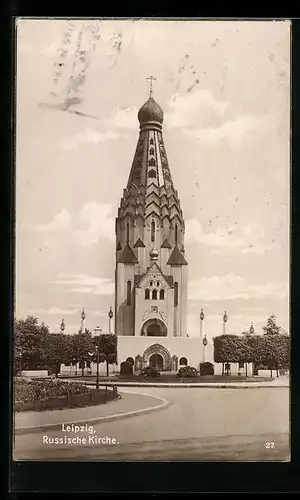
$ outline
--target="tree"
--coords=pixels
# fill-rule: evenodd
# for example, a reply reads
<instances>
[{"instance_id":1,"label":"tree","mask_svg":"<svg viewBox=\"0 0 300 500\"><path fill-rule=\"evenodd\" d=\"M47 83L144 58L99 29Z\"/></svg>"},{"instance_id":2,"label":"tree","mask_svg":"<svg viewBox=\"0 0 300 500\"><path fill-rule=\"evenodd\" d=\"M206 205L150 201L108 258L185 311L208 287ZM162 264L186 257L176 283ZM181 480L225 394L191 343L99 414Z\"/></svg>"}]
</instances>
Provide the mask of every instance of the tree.
<instances>
[{"instance_id":1,"label":"tree","mask_svg":"<svg viewBox=\"0 0 300 500\"><path fill-rule=\"evenodd\" d=\"M103 334L93 338L93 342L95 346L97 345L99 349L99 358L100 362L106 362L106 366L107 376L109 376L109 364L113 364L117 362L117 336L113 334Z\"/></svg>"},{"instance_id":2,"label":"tree","mask_svg":"<svg viewBox=\"0 0 300 500\"><path fill-rule=\"evenodd\" d=\"M81 367L82 371L82 376L84 376L84 370L86 363L89 359L89 352L91 352L93 347L92 336L91 332L87 330L83 333L79 333L72 336L71 349L72 354L71 357L72 361L79 362L79 366Z\"/></svg>"},{"instance_id":3,"label":"tree","mask_svg":"<svg viewBox=\"0 0 300 500\"><path fill-rule=\"evenodd\" d=\"M241 336L233 335L221 335L214 338L214 361L223 363L222 375L224 370L224 363L233 363L246 362L249 360L250 352L248 344L246 338Z\"/></svg>"},{"instance_id":4,"label":"tree","mask_svg":"<svg viewBox=\"0 0 300 500\"><path fill-rule=\"evenodd\" d=\"M44 344L44 351L43 356L46 362L49 367L54 370L57 377L60 370L60 364L70 362L72 357L71 340L71 336L63 334L49 334Z\"/></svg>"},{"instance_id":5,"label":"tree","mask_svg":"<svg viewBox=\"0 0 300 500\"><path fill-rule=\"evenodd\" d=\"M277 326L276 322L276 318L274 314L273 314L268 318L266 326L263 326L262 329L264 331L264 335L275 335L280 334L280 332L281 328Z\"/></svg>"},{"instance_id":6,"label":"tree","mask_svg":"<svg viewBox=\"0 0 300 500\"><path fill-rule=\"evenodd\" d=\"M43 323L39 324L37 318L29 314L26 319L15 319L14 324L14 337L13 341L14 349L14 356L15 366L19 363L19 369L25 368L26 369L35 369L44 366L44 345L48 335L49 335L49 328Z\"/></svg>"}]
</instances>

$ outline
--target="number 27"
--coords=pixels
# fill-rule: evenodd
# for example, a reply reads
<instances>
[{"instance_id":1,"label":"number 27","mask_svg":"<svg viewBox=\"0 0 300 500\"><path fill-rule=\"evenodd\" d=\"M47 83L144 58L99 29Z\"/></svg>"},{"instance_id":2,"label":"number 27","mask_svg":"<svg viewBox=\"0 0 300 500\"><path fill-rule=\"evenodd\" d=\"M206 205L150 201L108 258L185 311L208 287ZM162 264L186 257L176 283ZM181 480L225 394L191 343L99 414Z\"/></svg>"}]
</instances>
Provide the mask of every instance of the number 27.
<instances>
[{"instance_id":1,"label":"number 27","mask_svg":"<svg viewBox=\"0 0 300 500\"><path fill-rule=\"evenodd\" d=\"M275 443L273 442L266 442L265 444L265 448L269 449L273 448L274 450L275 446Z\"/></svg>"}]
</instances>

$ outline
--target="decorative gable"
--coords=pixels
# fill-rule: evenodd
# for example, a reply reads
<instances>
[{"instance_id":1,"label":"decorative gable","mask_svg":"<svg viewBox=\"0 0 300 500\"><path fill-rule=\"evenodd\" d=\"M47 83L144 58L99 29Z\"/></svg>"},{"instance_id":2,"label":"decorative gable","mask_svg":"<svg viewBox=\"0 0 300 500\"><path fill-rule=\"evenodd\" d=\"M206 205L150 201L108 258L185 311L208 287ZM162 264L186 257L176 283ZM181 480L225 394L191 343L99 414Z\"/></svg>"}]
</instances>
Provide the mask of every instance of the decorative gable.
<instances>
[{"instance_id":1,"label":"decorative gable","mask_svg":"<svg viewBox=\"0 0 300 500\"><path fill-rule=\"evenodd\" d=\"M139 283L135 286L141 287L147 282L150 280L154 280L152 281L158 280L162 282L167 288L173 288L173 277L171 276L165 276L155 261L147 270L147 271L139 281Z\"/></svg>"}]
</instances>

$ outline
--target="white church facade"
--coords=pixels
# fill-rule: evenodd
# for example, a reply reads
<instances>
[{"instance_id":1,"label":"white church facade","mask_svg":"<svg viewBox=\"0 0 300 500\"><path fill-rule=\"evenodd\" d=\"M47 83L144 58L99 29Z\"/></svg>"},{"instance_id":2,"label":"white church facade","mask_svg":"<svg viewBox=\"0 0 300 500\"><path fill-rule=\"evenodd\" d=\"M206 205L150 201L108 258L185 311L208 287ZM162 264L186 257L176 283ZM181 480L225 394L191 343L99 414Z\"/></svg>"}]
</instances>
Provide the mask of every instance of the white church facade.
<instances>
[{"instance_id":1,"label":"white church facade","mask_svg":"<svg viewBox=\"0 0 300 500\"><path fill-rule=\"evenodd\" d=\"M184 245L185 225L178 195L173 183L162 134L163 111L151 96L138 112L140 131L136 149L127 185L123 192L115 224L116 240L115 300L115 332L118 337L118 363L129 359L133 363L136 371L146 366L153 366L162 371L177 371L179 367L186 364L199 368L203 353L202 339L187 337L187 295L188 263L186 258Z\"/></svg>"}]
</instances>

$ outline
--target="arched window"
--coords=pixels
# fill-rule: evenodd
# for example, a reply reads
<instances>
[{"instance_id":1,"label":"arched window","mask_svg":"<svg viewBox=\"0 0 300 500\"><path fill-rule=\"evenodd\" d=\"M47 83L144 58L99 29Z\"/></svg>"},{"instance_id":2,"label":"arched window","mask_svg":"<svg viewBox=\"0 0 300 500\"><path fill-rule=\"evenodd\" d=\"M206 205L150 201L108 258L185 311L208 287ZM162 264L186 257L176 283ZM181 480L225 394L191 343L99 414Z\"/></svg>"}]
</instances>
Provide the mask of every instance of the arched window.
<instances>
[{"instance_id":1,"label":"arched window","mask_svg":"<svg viewBox=\"0 0 300 500\"><path fill-rule=\"evenodd\" d=\"M155 166L155 162L154 158L151 158L149 161L149 166Z\"/></svg>"},{"instance_id":2,"label":"arched window","mask_svg":"<svg viewBox=\"0 0 300 500\"><path fill-rule=\"evenodd\" d=\"M179 361L179 365L183 365L187 366L188 362L187 363L187 358L183 357L181 357Z\"/></svg>"},{"instance_id":3,"label":"arched window","mask_svg":"<svg viewBox=\"0 0 300 500\"><path fill-rule=\"evenodd\" d=\"M164 300L164 289L161 289L160 291L160 295L159 296L160 300Z\"/></svg>"},{"instance_id":4,"label":"arched window","mask_svg":"<svg viewBox=\"0 0 300 500\"><path fill-rule=\"evenodd\" d=\"M153 281L150 281L150 285L152 288L153 284Z\"/></svg>"},{"instance_id":5,"label":"arched window","mask_svg":"<svg viewBox=\"0 0 300 500\"><path fill-rule=\"evenodd\" d=\"M152 146L149 151L150 155L154 155L154 149Z\"/></svg>"},{"instance_id":6,"label":"arched window","mask_svg":"<svg viewBox=\"0 0 300 500\"><path fill-rule=\"evenodd\" d=\"M175 282L174 285L174 306L177 307L178 305L178 282Z\"/></svg>"},{"instance_id":7,"label":"arched window","mask_svg":"<svg viewBox=\"0 0 300 500\"><path fill-rule=\"evenodd\" d=\"M152 300L157 300L157 290L153 290L152 293Z\"/></svg>"},{"instance_id":8,"label":"arched window","mask_svg":"<svg viewBox=\"0 0 300 500\"><path fill-rule=\"evenodd\" d=\"M177 244L178 240L178 227L176 223L175 228L175 241Z\"/></svg>"},{"instance_id":9,"label":"arched window","mask_svg":"<svg viewBox=\"0 0 300 500\"><path fill-rule=\"evenodd\" d=\"M146 289L145 292L145 300L149 300L150 298L150 293L149 289Z\"/></svg>"},{"instance_id":10,"label":"arched window","mask_svg":"<svg viewBox=\"0 0 300 500\"><path fill-rule=\"evenodd\" d=\"M127 281L127 305L131 305L131 281Z\"/></svg>"},{"instance_id":11,"label":"arched window","mask_svg":"<svg viewBox=\"0 0 300 500\"><path fill-rule=\"evenodd\" d=\"M154 242L155 240L155 223L153 220L151 223L151 242Z\"/></svg>"},{"instance_id":12,"label":"arched window","mask_svg":"<svg viewBox=\"0 0 300 500\"><path fill-rule=\"evenodd\" d=\"M160 282L158 280L156 283L157 288L158 287L160 286Z\"/></svg>"},{"instance_id":13,"label":"arched window","mask_svg":"<svg viewBox=\"0 0 300 500\"><path fill-rule=\"evenodd\" d=\"M156 178L156 173L154 169L151 169L148 173L148 177L151 178Z\"/></svg>"},{"instance_id":14,"label":"arched window","mask_svg":"<svg viewBox=\"0 0 300 500\"><path fill-rule=\"evenodd\" d=\"M129 229L130 231L129 227L129 223L127 223L127 244L129 241Z\"/></svg>"},{"instance_id":15,"label":"arched window","mask_svg":"<svg viewBox=\"0 0 300 500\"><path fill-rule=\"evenodd\" d=\"M154 141L152 137L150 140L150 145L153 145L154 143Z\"/></svg>"}]
</instances>

